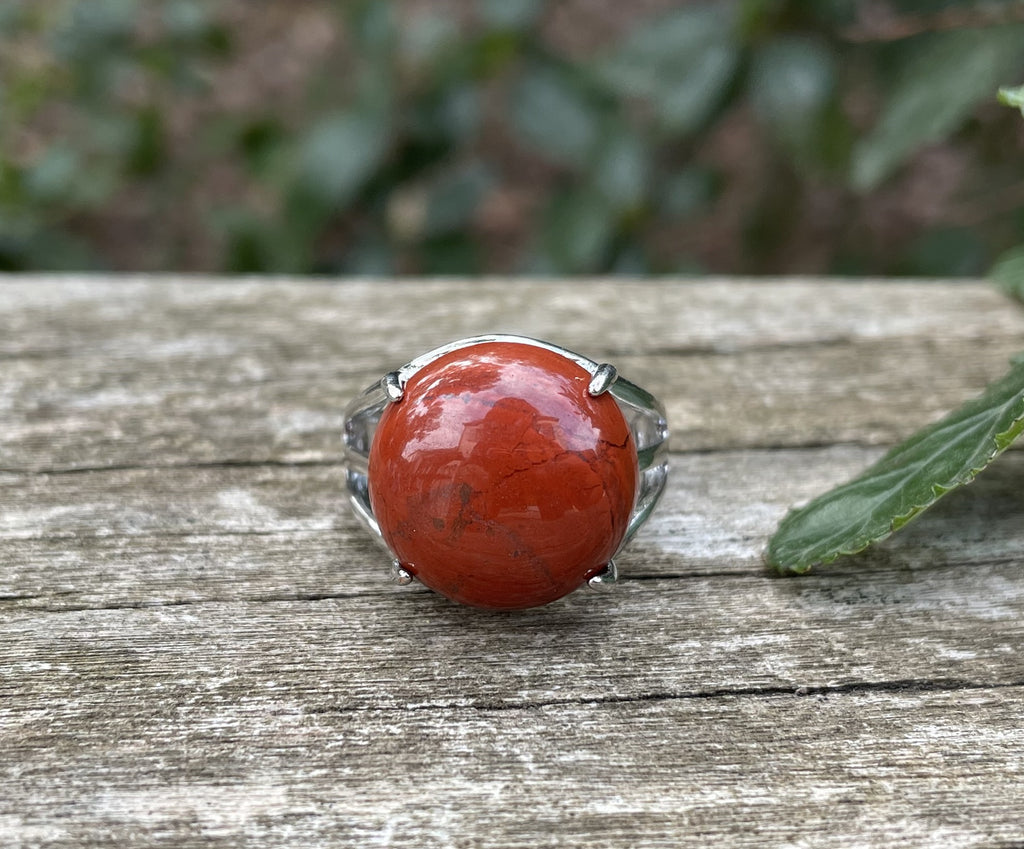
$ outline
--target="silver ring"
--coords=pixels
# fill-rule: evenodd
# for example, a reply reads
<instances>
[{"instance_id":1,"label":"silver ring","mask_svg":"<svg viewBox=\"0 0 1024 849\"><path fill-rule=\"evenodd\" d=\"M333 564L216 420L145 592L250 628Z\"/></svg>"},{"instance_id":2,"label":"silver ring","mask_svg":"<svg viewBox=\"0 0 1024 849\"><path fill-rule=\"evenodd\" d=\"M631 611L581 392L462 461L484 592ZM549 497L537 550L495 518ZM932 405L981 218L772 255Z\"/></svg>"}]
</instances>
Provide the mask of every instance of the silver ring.
<instances>
[{"instance_id":1,"label":"silver ring","mask_svg":"<svg viewBox=\"0 0 1024 849\"><path fill-rule=\"evenodd\" d=\"M393 579L404 585L416 580L460 603L486 608L515 609L547 604L585 583L598 590L614 585L618 578L614 558L647 520L663 492L668 472L668 429L664 407L650 393L619 376L614 367L532 338L509 335L484 335L453 342L435 349L384 375L348 405L343 421L347 492L355 514L391 555Z\"/></svg>"}]
</instances>

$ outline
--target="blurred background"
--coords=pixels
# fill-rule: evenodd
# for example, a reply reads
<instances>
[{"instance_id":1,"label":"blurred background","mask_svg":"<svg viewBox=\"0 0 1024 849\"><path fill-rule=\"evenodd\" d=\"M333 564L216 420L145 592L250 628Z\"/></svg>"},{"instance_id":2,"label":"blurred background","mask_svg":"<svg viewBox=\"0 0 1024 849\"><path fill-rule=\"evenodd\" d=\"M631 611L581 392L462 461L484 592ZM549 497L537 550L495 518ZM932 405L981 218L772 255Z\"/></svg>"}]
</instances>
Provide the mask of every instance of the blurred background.
<instances>
[{"instance_id":1,"label":"blurred background","mask_svg":"<svg viewBox=\"0 0 1024 849\"><path fill-rule=\"evenodd\" d=\"M750 0L710 3L634 0L3 0L0 4L0 270L109 270L343 274L729 274L978 275L1024 241L1024 119L995 100L998 86L1024 84L1024 2L933 0Z\"/></svg>"}]
</instances>

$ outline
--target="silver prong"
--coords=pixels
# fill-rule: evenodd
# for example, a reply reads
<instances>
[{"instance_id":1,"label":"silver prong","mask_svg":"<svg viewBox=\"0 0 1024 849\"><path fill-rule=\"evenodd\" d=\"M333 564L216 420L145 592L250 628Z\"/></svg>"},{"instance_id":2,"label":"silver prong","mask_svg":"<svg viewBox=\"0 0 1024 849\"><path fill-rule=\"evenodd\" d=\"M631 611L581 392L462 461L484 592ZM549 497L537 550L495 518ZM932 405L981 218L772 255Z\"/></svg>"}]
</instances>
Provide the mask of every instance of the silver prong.
<instances>
[{"instance_id":1,"label":"silver prong","mask_svg":"<svg viewBox=\"0 0 1024 849\"><path fill-rule=\"evenodd\" d=\"M588 387L588 393L592 396L598 396L608 391L618 378L617 371L613 365L606 363L602 363L597 368Z\"/></svg>"},{"instance_id":2,"label":"silver prong","mask_svg":"<svg viewBox=\"0 0 1024 849\"><path fill-rule=\"evenodd\" d=\"M398 560L393 560L391 572L393 582L401 586L407 586L413 582L414 576L402 566Z\"/></svg>"},{"instance_id":3,"label":"silver prong","mask_svg":"<svg viewBox=\"0 0 1024 849\"><path fill-rule=\"evenodd\" d=\"M598 574L589 579L588 586L592 589L602 591L610 589L616 585L618 581L618 571L614 560L608 562L605 568Z\"/></svg>"},{"instance_id":4,"label":"silver prong","mask_svg":"<svg viewBox=\"0 0 1024 849\"><path fill-rule=\"evenodd\" d=\"M388 398L390 402L396 402L401 400L404 394L404 390L398 372L393 371L386 374L383 379L383 385Z\"/></svg>"}]
</instances>

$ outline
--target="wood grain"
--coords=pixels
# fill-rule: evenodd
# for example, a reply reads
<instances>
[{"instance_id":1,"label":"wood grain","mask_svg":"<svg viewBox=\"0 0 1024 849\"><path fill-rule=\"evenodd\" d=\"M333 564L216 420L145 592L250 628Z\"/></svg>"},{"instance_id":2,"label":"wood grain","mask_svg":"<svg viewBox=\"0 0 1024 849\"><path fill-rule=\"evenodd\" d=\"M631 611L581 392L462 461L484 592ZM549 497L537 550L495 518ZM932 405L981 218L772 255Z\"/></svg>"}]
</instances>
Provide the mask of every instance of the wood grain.
<instances>
[{"instance_id":1,"label":"wood grain","mask_svg":"<svg viewBox=\"0 0 1024 849\"><path fill-rule=\"evenodd\" d=\"M0 363L0 412L10 419L0 434L0 469L21 471L230 462L312 462L337 459L341 409L347 400L385 371L438 344L473 334L503 329L551 339L597 358L614 360L622 373L653 391L667 403L676 451L814 445L839 441L887 444L909 434L921 417L936 418L1003 372L1010 356L1024 347L1024 317L1015 306L984 285L789 283L616 284L605 281L560 285L503 281L466 283L226 284L78 284L40 281L24 287L0 287Z\"/></svg>"},{"instance_id":2,"label":"wood grain","mask_svg":"<svg viewBox=\"0 0 1024 849\"><path fill-rule=\"evenodd\" d=\"M896 439L979 391L1024 344L1024 313L982 284L797 281L356 281L344 282L11 278L0 284L0 844L22 847L256 847L813 846L1018 847L1024 845L1024 451L1015 451L876 550L800 579L774 579L761 564L760 549L787 508L858 472ZM442 341L496 329L549 338L616 365L665 400L673 427L672 475L662 506L621 559L624 581L614 594L578 593L549 607L517 614L481 613L384 580L386 559L349 516L341 497L340 410L347 398L387 369Z\"/></svg>"},{"instance_id":3,"label":"wood grain","mask_svg":"<svg viewBox=\"0 0 1024 849\"><path fill-rule=\"evenodd\" d=\"M32 754L31 766L19 775L5 832L25 837L23 845L227 847L241 845L296 845L516 847L731 845L735 846L1019 846L1024 738L1019 719L1024 688L981 690L757 694L561 704L515 709L441 708L354 712L309 708L282 692L225 699L219 707L205 710L189 702L145 696L116 715L98 718L96 699L85 699L52 719L101 726L108 738L74 739L26 727L19 755ZM228 668L213 680L212 699L218 682L236 671Z\"/></svg>"}]
</instances>

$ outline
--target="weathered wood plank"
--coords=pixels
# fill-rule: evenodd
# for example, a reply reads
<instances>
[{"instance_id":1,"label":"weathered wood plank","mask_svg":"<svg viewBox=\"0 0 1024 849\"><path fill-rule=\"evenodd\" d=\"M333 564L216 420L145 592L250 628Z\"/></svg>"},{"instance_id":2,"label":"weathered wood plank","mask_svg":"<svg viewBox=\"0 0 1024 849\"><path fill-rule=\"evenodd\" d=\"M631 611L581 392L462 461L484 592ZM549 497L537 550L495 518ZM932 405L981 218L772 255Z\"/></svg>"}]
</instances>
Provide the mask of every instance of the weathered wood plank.
<instances>
[{"instance_id":1,"label":"weathered wood plank","mask_svg":"<svg viewBox=\"0 0 1024 849\"><path fill-rule=\"evenodd\" d=\"M384 580L386 557L370 542L348 512L342 493L341 468L333 466L133 469L50 475L8 475L0 478L0 542L6 555L0 578L0 611L15 605L48 608L292 597L296 594L378 593ZM620 559L624 578L741 575L768 577L759 553L789 504L806 499L854 474L878 456L880 449L835 446L819 449L676 454L662 506ZM834 564L826 572L926 569L940 564L961 567L1021 563L1021 518L1024 514L1024 452L1011 452L968 488L952 494L909 528L852 565Z\"/></svg>"},{"instance_id":2,"label":"weathered wood plank","mask_svg":"<svg viewBox=\"0 0 1024 849\"><path fill-rule=\"evenodd\" d=\"M183 282L180 277L127 277L109 281L93 278L0 277L0 313L6 333L0 334L0 356L11 358L130 352L133 357L164 359L187 354L222 354L273 344L283 353L342 349L377 360L411 356L456 337L485 332L519 332L547 337L601 353L722 352L867 339L930 337L938 342L961 338L981 342L1021 332L1021 315L993 287L982 283L804 280L757 281L713 280L690 281L605 279L565 281L508 279L309 282L263 278L248 282L201 279Z\"/></svg>"},{"instance_id":3,"label":"weathered wood plank","mask_svg":"<svg viewBox=\"0 0 1024 849\"><path fill-rule=\"evenodd\" d=\"M321 584L322 597L304 596L286 585L255 601L213 601L135 608L7 611L0 626L0 678L5 698L18 698L37 709L67 700L114 698L104 710L114 714L125 698L158 697L161 690L184 692L196 686L196 670L209 674L225 663L250 672L222 692L223 699L268 698L272 689L296 693L336 682L321 698L338 709L411 709L418 705L463 706L511 705L616 698L682 697L694 693L846 685L889 685L896 681L928 687L956 682L990 686L1024 683L1024 586L1018 564L936 568L911 572L885 571L791 580L717 576L631 581L606 598L580 593L555 606L523 614L488 614L457 607L423 590L401 593L381 587L352 594ZM235 561L222 544L209 553L230 565L260 556L244 547ZM167 558L196 557L180 542L162 555Z\"/></svg>"},{"instance_id":4,"label":"weathered wood plank","mask_svg":"<svg viewBox=\"0 0 1024 849\"><path fill-rule=\"evenodd\" d=\"M760 549L785 509L858 471L913 426L975 394L1024 343L1024 314L983 285L896 284L446 281L321 283L34 279L0 286L0 843L18 846L672 846L1016 846L1022 838L1024 645L1024 451L1014 452L878 550L803 579L773 579L759 562ZM664 398L674 427L673 472L663 506L622 558L624 581L610 596L581 592L546 608L517 614L485 614L383 582L385 560L344 510L338 433L343 402L381 372L442 341L493 329L546 337L605 359Z\"/></svg>"},{"instance_id":5,"label":"weathered wood plank","mask_svg":"<svg viewBox=\"0 0 1024 849\"><path fill-rule=\"evenodd\" d=\"M399 287L410 308L392 316L366 286L288 286L94 287L60 308L61 287L40 284L41 293L23 303L8 295L0 314L13 331L0 336L10 358L0 370L0 470L38 470L250 461L313 462L338 459L341 410L348 399L386 370L439 342L507 326L617 360L620 371L654 391L667 404L677 450L814 445L835 442L891 443L911 431L921 418L934 418L960 403L1004 371L1009 357L1024 347L1024 314L989 289L978 286L828 284L828 306L813 284L739 286L739 292L714 284L626 284L643 311L605 314L604 307L618 287L601 284L481 284L477 284L439 283ZM452 309L465 301L477 308ZM386 322L409 325L399 331Z\"/></svg>"},{"instance_id":6,"label":"weathered wood plank","mask_svg":"<svg viewBox=\"0 0 1024 849\"><path fill-rule=\"evenodd\" d=\"M0 369L0 392L6 408L4 429L0 434L0 469L41 470L229 462L320 462L338 460L341 412L346 402L400 359L384 360L346 375L324 374L325 368L349 362L342 354L324 355L302 361L258 361L251 355L229 362L199 357L156 364L95 356L60 365L46 360L21 360ZM974 395L988 382L1004 372L1011 353L1024 347L1024 328L1021 335L983 346L964 340L936 347L930 339L919 339L739 353L734 355L624 356L617 359L620 371L658 394L666 402L677 451L813 445L840 442L886 444L903 437L923 418L933 419Z\"/></svg>"},{"instance_id":7,"label":"weathered wood plank","mask_svg":"<svg viewBox=\"0 0 1024 849\"><path fill-rule=\"evenodd\" d=\"M774 694L536 706L514 710L428 707L403 713L313 707L317 693L274 692L241 699L221 697L223 686L247 673L229 665L162 694L127 692L114 680L111 694L131 695L117 715L96 714L111 698L90 696L31 713L0 706L21 727L16 774L0 761L9 794L0 803L0 839L8 845L155 847L301 846L480 847L593 846L697 847L713 842L731 846L1018 847L1024 790L1024 735L1019 715L1024 689L836 693L804 697ZM70 737L57 725L78 726L85 716L92 733Z\"/></svg>"}]
</instances>

